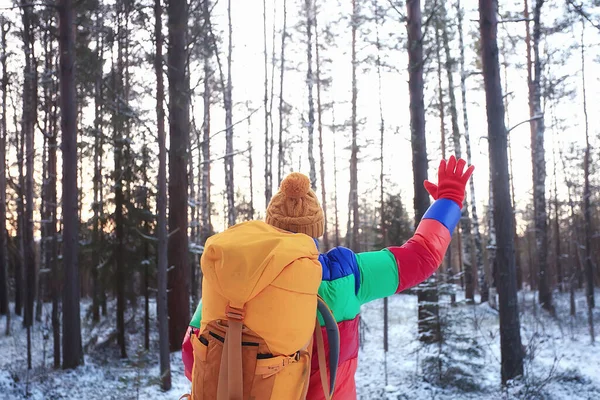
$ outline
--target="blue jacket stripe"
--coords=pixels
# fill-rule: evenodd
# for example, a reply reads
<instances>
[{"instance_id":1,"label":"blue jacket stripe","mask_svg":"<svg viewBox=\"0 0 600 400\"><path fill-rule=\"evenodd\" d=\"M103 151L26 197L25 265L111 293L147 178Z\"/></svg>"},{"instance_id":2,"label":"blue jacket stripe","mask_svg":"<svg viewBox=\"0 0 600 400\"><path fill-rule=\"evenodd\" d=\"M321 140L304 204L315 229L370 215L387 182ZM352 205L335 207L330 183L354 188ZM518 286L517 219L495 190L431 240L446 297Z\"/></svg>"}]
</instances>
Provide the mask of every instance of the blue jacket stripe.
<instances>
[{"instance_id":1,"label":"blue jacket stripe","mask_svg":"<svg viewBox=\"0 0 600 400\"><path fill-rule=\"evenodd\" d=\"M442 198L437 200L432 204L424 215L422 219L433 219L443 224L449 231L451 236L461 217L461 209L454 201Z\"/></svg>"}]
</instances>

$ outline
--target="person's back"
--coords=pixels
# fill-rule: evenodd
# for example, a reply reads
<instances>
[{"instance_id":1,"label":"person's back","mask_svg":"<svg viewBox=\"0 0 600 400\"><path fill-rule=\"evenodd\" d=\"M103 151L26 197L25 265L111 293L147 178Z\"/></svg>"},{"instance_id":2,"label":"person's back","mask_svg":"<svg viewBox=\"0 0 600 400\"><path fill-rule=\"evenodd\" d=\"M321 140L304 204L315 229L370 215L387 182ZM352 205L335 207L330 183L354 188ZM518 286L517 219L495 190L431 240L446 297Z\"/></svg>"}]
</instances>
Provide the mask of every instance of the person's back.
<instances>
[{"instance_id":1,"label":"person's back","mask_svg":"<svg viewBox=\"0 0 600 400\"><path fill-rule=\"evenodd\" d=\"M466 162L452 158L447 162L441 161L438 178L439 186L426 182L425 187L436 200L424 216L413 237L400 247L389 247L379 251L355 253L346 248L337 247L319 256L322 272L322 280L318 292L331 309L339 327L340 349L336 383L333 398L337 400L356 400L356 386L354 377L357 367L359 343L359 316L361 304L392 295L419 284L433 274L440 265L451 239L451 234L460 218L465 186L472 172L473 166L463 173ZM283 181L280 190L272 199L267 210L266 222L278 228L297 233L305 233L316 240L323 235L323 212L306 176L294 172ZM321 384L322 379L315 347L313 353L310 382L307 396L308 400L326 399ZM186 374L190 379L193 362L193 356L189 340L191 329L199 328L202 318L199 304L182 345ZM325 353L329 345L325 339Z\"/></svg>"}]
</instances>

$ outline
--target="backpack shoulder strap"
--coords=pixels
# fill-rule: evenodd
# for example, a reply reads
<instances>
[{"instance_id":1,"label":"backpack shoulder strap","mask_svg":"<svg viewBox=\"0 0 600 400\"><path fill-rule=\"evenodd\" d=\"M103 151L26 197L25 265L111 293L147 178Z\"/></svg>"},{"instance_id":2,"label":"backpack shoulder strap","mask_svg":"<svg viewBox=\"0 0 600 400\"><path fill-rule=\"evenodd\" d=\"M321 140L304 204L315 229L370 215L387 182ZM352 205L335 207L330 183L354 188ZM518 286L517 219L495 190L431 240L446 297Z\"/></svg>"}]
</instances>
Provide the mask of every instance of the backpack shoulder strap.
<instances>
[{"instance_id":1,"label":"backpack shoulder strap","mask_svg":"<svg viewBox=\"0 0 600 400\"><path fill-rule=\"evenodd\" d=\"M328 400L332 399L335 387L335 383L339 359L340 343L340 338L339 329L332 312L323 299L318 295L318 310L324 320L329 346L329 381L328 383L324 343L323 336L318 318L316 322L315 330L317 345L317 352L321 381L323 388L323 392Z\"/></svg>"},{"instance_id":2,"label":"backpack shoulder strap","mask_svg":"<svg viewBox=\"0 0 600 400\"><path fill-rule=\"evenodd\" d=\"M228 321L228 327L223 346L223 351L220 365L219 378L217 389L217 400L242 400L243 394L242 346L242 331L244 318L245 314L244 310L227 305L226 314Z\"/></svg>"}]
</instances>

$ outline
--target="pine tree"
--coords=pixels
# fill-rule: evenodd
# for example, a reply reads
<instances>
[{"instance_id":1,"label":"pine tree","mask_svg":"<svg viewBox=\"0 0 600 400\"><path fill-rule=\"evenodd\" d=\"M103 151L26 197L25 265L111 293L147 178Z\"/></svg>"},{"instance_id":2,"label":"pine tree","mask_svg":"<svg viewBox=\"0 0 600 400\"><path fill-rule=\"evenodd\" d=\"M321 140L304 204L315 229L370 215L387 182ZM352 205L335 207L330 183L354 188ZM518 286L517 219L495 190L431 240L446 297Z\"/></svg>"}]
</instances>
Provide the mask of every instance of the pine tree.
<instances>
[{"instance_id":1,"label":"pine tree","mask_svg":"<svg viewBox=\"0 0 600 400\"><path fill-rule=\"evenodd\" d=\"M349 216L347 234L347 245L354 251L359 251L359 211L358 188L358 152L357 137L358 125L357 106L358 86L356 73L358 65L357 54L357 34L359 22L359 7L358 0L352 0L351 31L351 49L352 77L352 95L351 104L352 108L351 121L352 134L351 145L350 170Z\"/></svg>"},{"instance_id":2,"label":"pine tree","mask_svg":"<svg viewBox=\"0 0 600 400\"><path fill-rule=\"evenodd\" d=\"M188 8L186 0L168 0L167 4L168 24L168 56L167 60L169 89L169 124L170 134L168 191L169 205L169 219L168 223L171 234L168 243L168 264L170 268L168 275L169 338L171 352L180 349L181 339L185 333L190 319L189 300L189 289L188 224L188 194L187 163L189 140L188 80L186 78L186 63L188 58L187 41Z\"/></svg>"},{"instance_id":3,"label":"pine tree","mask_svg":"<svg viewBox=\"0 0 600 400\"><path fill-rule=\"evenodd\" d=\"M533 174L533 195L535 215L536 255L539 277L539 301L542 307L552 314L556 313L552 301L552 294L548 280L547 250L548 246L546 201L545 194L545 183L546 175L544 141L545 124L541 106L542 64L539 46L541 38L541 10L545 0L535 0L533 19L534 24L533 29L534 76L531 86L533 90L533 108L536 118L534 122L535 132L531 139Z\"/></svg>"},{"instance_id":4,"label":"pine tree","mask_svg":"<svg viewBox=\"0 0 600 400\"><path fill-rule=\"evenodd\" d=\"M7 109L8 75L7 67L8 59L7 49L6 45L10 24L4 17L0 17L0 63L2 67L2 77L0 81L0 89L2 92L2 108L0 118L0 315L7 315L7 326L9 326L10 313L9 306L8 265L8 247L6 225L6 156L7 134Z\"/></svg>"},{"instance_id":5,"label":"pine tree","mask_svg":"<svg viewBox=\"0 0 600 400\"><path fill-rule=\"evenodd\" d=\"M228 212L228 225L231 226L235 224L237 218L236 213L235 198L233 146L233 111L232 88L232 55L233 39L232 35L231 0L228 0L227 15L228 13L228 40L227 63L227 82L224 88L224 97L225 119L226 130L225 169L226 193Z\"/></svg>"},{"instance_id":6,"label":"pine tree","mask_svg":"<svg viewBox=\"0 0 600 400\"><path fill-rule=\"evenodd\" d=\"M406 4L407 8L408 51L409 59L408 69L409 77L410 115L412 158L414 193L415 227L417 226L430 205L429 196L422 183L427 179L428 162L425 129L425 113L423 95L423 37L421 27L421 21L422 17L420 0L408 0ZM438 294L434 276L419 286L418 293L419 308L418 313L418 324L420 340L426 343L434 343L441 340L441 333L436 321L438 317Z\"/></svg>"},{"instance_id":7,"label":"pine tree","mask_svg":"<svg viewBox=\"0 0 600 400\"><path fill-rule=\"evenodd\" d=\"M155 53L154 66L156 77L156 106L159 155L157 210L158 218L157 223L158 253L157 278L158 287L157 296L157 310L159 337L160 377L162 389L166 391L171 388L170 356L169 349L169 331L167 293L168 242L167 221L167 178L166 171L167 155L165 135L164 89L163 66L163 45L162 22L162 9L160 0L155 0L154 5L155 27L154 33L155 39Z\"/></svg>"},{"instance_id":8,"label":"pine tree","mask_svg":"<svg viewBox=\"0 0 600 400\"><path fill-rule=\"evenodd\" d=\"M78 259L78 239L79 225L77 209L78 205L77 174L77 152L76 105L74 37L73 5L70 0L61 0L58 7L59 13L60 82L61 88L60 92L62 121L63 187L63 255L64 273L63 324L63 368L68 369L83 365L83 354L81 334L80 309L80 289Z\"/></svg>"},{"instance_id":9,"label":"pine tree","mask_svg":"<svg viewBox=\"0 0 600 400\"><path fill-rule=\"evenodd\" d=\"M488 139L492 177L493 204L494 223L498 242L496 255L497 259L500 318L501 366L501 379L504 384L509 380L523 374L523 358L517 297L513 229L512 225L509 183L507 147L507 132L504 122L504 107L502 99L502 89L500 79L500 68L498 55L497 34L497 9L498 5L496 0L479 0L481 47L481 56L486 97L486 108L488 128Z\"/></svg>"}]
</instances>

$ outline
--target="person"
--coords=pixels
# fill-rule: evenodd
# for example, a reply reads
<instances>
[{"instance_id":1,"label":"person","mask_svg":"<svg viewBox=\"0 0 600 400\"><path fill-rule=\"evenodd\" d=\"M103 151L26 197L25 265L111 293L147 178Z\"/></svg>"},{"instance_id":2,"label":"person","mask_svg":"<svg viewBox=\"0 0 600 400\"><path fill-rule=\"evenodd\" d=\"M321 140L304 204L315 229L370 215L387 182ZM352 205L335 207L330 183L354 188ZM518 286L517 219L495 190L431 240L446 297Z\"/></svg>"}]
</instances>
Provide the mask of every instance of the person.
<instances>
[{"instance_id":1,"label":"person","mask_svg":"<svg viewBox=\"0 0 600 400\"><path fill-rule=\"evenodd\" d=\"M453 156L448 161L442 160L439 165L437 185L428 181L424 181L425 188L435 200L424 215L411 238L401 246L391 246L382 250L357 253L343 247L336 247L319 256L322 272L322 282L319 288L319 294L331 309L338 323L340 338L340 348L336 384L333 398L339 400L356 400L355 373L357 369L359 342L359 316L361 305L401 292L419 284L431 276L440 265L451 240L452 233L460 219L466 185L473 171L473 165L465 170L466 162ZM316 195L310 188L308 177L299 173L291 173L282 182L279 192L275 194L267 208L265 222L277 228L296 233L303 233L317 240L324 233L324 221L323 212ZM182 345L182 355L186 375L190 380L193 364L192 347L189 340L191 332L198 332L201 320L201 301L192 319ZM320 400L325 399L319 373L317 357L313 355L307 400Z\"/></svg>"}]
</instances>

